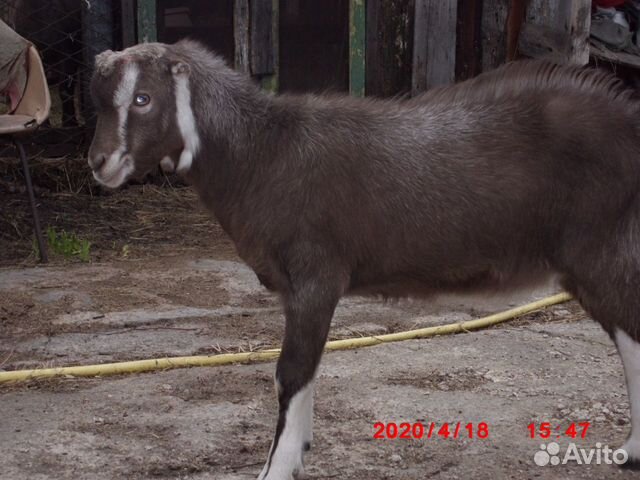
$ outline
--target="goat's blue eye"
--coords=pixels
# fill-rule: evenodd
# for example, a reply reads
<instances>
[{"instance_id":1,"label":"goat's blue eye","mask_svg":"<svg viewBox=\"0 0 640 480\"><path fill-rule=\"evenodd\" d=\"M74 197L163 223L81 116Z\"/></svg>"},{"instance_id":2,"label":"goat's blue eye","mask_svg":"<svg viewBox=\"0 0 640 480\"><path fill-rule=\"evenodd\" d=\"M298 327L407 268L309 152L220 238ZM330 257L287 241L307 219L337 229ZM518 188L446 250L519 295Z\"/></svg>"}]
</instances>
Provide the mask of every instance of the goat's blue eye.
<instances>
[{"instance_id":1,"label":"goat's blue eye","mask_svg":"<svg viewBox=\"0 0 640 480\"><path fill-rule=\"evenodd\" d=\"M143 106L147 105L150 101L150 97L148 95L144 94L136 94L134 98L134 105L139 106Z\"/></svg>"}]
</instances>

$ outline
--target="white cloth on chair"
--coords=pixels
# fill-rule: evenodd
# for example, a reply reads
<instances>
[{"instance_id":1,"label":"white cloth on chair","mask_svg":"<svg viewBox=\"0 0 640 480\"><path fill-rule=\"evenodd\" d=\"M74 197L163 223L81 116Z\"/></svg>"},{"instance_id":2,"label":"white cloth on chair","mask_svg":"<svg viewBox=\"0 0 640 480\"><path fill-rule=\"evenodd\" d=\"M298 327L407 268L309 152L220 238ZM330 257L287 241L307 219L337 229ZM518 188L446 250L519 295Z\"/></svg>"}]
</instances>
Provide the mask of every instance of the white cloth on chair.
<instances>
[{"instance_id":1,"label":"white cloth on chair","mask_svg":"<svg viewBox=\"0 0 640 480\"><path fill-rule=\"evenodd\" d=\"M0 20L0 50L0 97L5 96L9 98L9 112L12 112L17 106L24 93L27 80L28 50L30 43L10 28L7 24Z\"/></svg>"}]
</instances>

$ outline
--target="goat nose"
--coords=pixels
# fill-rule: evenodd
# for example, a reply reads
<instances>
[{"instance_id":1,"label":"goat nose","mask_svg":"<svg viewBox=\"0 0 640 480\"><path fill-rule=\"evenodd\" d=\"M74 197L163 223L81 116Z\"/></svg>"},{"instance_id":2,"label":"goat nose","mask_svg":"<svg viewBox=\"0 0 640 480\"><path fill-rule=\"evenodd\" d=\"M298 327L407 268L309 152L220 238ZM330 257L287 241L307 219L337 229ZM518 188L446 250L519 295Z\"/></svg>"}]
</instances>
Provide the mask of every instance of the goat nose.
<instances>
[{"instance_id":1,"label":"goat nose","mask_svg":"<svg viewBox=\"0 0 640 480\"><path fill-rule=\"evenodd\" d=\"M88 161L91 168L95 171L99 170L105 162L106 160L106 155L102 153L97 153L99 154L90 154L89 157Z\"/></svg>"}]
</instances>

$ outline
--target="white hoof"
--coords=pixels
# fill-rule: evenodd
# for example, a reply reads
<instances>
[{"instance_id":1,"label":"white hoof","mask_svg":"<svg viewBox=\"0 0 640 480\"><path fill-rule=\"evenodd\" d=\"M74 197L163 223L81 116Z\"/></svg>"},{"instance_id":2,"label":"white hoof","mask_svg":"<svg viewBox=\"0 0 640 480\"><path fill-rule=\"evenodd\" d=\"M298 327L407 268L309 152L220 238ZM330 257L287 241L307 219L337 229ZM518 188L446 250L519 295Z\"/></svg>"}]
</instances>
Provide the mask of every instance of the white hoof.
<instances>
[{"instance_id":1,"label":"white hoof","mask_svg":"<svg viewBox=\"0 0 640 480\"><path fill-rule=\"evenodd\" d=\"M640 440L631 438L629 438L621 448L626 451L629 456L628 462L640 462Z\"/></svg>"},{"instance_id":2,"label":"white hoof","mask_svg":"<svg viewBox=\"0 0 640 480\"><path fill-rule=\"evenodd\" d=\"M272 461L270 467L268 461L263 468L257 480L298 480L304 476L304 469L302 452L299 448L297 452L288 452L284 450L279 450L279 457L277 462Z\"/></svg>"}]
</instances>

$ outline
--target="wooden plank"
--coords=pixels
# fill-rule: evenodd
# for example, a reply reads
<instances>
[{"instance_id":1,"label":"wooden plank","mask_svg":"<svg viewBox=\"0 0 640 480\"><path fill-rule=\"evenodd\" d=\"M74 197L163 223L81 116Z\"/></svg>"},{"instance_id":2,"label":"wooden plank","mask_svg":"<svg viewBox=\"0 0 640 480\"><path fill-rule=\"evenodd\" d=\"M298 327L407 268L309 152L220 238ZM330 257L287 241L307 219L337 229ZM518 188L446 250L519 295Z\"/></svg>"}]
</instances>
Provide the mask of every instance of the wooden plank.
<instances>
[{"instance_id":1,"label":"wooden plank","mask_svg":"<svg viewBox=\"0 0 640 480\"><path fill-rule=\"evenodd\" d=\"M640 57L637 55L624 52L615 52L608 49L597 41L592 39L590 46L590 54L593 59L595 64L597 65L602 62L614 67L619 65L640 70Z\"/></svg>"},{"instance_id":2,"label":"wooden plank","mask_svg":"<svg viewBox=\"0 0 640 480\"><path fill-rule=\"evenodd\" d=\"M157 41L156 0L137 0L137 29L138 43L145 43Z\"/></svg>"},{"instance_id":3,"label":"wooden plank","mask_svg":"<svg viewBox=\"0 0 640 480\"><path fill-rule=\"evenodd\" d=\"M507 19L507 44L506 61L512 61L516 59L518 55L518 43L520 35L525 19L526 9L530 0L510 0L510 4Z\"/></svg>"},{"instance_id":4,"label":"wooden plank","mask_svg":"<svg viewBox=\"0 0 640 480\"><path fill-rule=\"evenodd\" d=\"M366 40L365 63L365 88L367 95L391 96L411 90L412 47L413 29L413 14L415 6L415 0L368 0L366 4Z\"/></svg>"},{"instance_id":5,"label":"wooden plank","mask_svg":"<svg viewBox=\"0 0 640 480\"><path fill-rule=\"evenodd\" d=\"M414 18L414 33L413 56L412 85L412 96L427 89L427 36L425 32L428 21L428 0L416 0Z\"/></svg>"},{"instance_id":6,"label":"wooden plank","mask_svg":"<svg viewBox=\"0 0 640 480\"><path fill-rule=\"evenodd\" d=\"M566 62L568 43L568 38L563 32L552 26L528 23L525 23L521 32L518 45L519 52L529 57L546 60L555 63L561 64Z\"/></svg>"},{"instance_id":7,"label":"wooden plank","mask_svg":"<svg viewBox=\"0 0 640 480\"><path fill-rule=\"evenodd\" d=\"M452 0L445 2L432 0L429 12L429 23L427 27L429 34L427 61L427 88L439 85L446 85L455 81L455 66L457 10L457 2Z\"/></svg>"},{"instance_id":8,"label":"wooden plank","mask_svg":"<svg viewBox=\"0 0 640 480\"><path fill-rule=\"evenodd\" d=\"M349 0L349 90L352 96L365 96L365 72L366 38L366 15L365 0Z\"/></svg>"},{"instance_id":9,"label":"wooden plank","mask_svg":"<svg viewBox=\"0 0 640 480\"><path fill-rule=\"evenodd\" d=\"M279 62L280 64L279 55L279 31L280 19L279 0L271 0L272 3L271 8L272 13L271 18L271 30L272 48L273 68L272 66L273 74L266 76L261 79L261 84L263 88L272 92L277 92L279 89Z\"/></svg>"},{"instance_id":10,"label":"wooden plank","mask_svg":"<svg viewBox=\"0 0 640 480\"><path fill-rule=\"evenodd\" d=\"M122 48L130 47L136 43L136 9L135 0L121 0L121 12Z\"/></svg>"},{"instance_id":11,"label":"wooden plank","mask_svg":"<svg viewBox=\"0 0 640 480\"><path fill-rule=\"evenodd\" d=\"M458 0L457 38L456 49L456 80L463 80L474 77L481 72L482 62L482 33L481 28L483 0Z\"/></svg>"},{"instance_id":12,"label":"wooden plank","mask_svg":"<svg viewBox=\"0 0 640 480\"><path fill-rule=\"evenodd\" d=\"M249 5L250 11L250 52L249 50L251 69L251 73L256 76L261 76L274 74L273 28L273 4L272 0L251 0Z\"/></svg>"},{"instance_id":13,"label":"wooden plank","mask_svg":"<svg viewBox=\"0 0 640 480\"><path fill-rule=\"evenodd\" d=\"M376 95L383 91L383 77L385 70L385 63L383 59L383 55L384 31L381 27L384 6L382 5L385 0L368 0L366 7L366 25L365 40L366 44L365 61L365 89L367 93Z\"/></svg>"},{"instance_id":14,"label":"wooden plank","mask_svg":"<svg viewBox=\"0 0 640 480\"><path fill-rule=\"evenodd\" d=\"M414 95L435 86L449 84L455 80L456 46L457 0L416 0L415 9L414 40L412 87L412 91Z\"/></svg>"},{"instance_id":15,"label":"wooden plank","mask_svg":"<svg viewBox=\"0 0 640 480\"><path fill-rule=\"evenodd\" d=\"M235 68L240 72L250 73L249 54L249 0L234 0L234 31L235 53Z\"/></svg>"},{"instance_id":16,"label":"wooden plank","mask_svg":"<svg viewBox=\"0 0 640 480\"><path fill-rule=\"evenodd\" d=\"M520 52L530 57L541 58L558 63L568 63L582 65L588 64L589 53L590 8L591 4L590 0L531 0L528 6L525 21L520 37L518 47Z\"/></svg>"},{"instance_id":17,"label":"wooden plank","mask_svg":"<svg viewBox=\"0 0 640 480\"><path fill-rule=\"evenodd\" d=\"M82 15L82 51L84 64L92 68L80 69L78 73L80 86L80 107L85 124L89 131L94 127L96 118L90 91L90 82L96 55L106 49L115 49L113 17L113 5L109 2L95 2L91 5L81 1Z\"/></svg>"},{"instance_id":18,"label":"wooden plank","mask_svg":"<svg viewBox=\"0 0 640 480\"><path fill-rule=\"evenodd\" d=\"M506 61L507 47L507 40L506 29L509 6L509 0L484 0L483 6L481 26L482 32L482 71L492 70Z\"/></svg>"},{"instance_id":19,"label":"wooden plank","mask_svg":"<svg viewBox=\"0 0 640 480\"><path fill-rule=\"evenodd\" d=\"M567 54L567 61L572 64L585 65L589 62L589 42L591 22L591 0L571 0L562 2L564 9L561 11L564 22L564 28L570 38Z\"/></svg>"}]
</instances>

